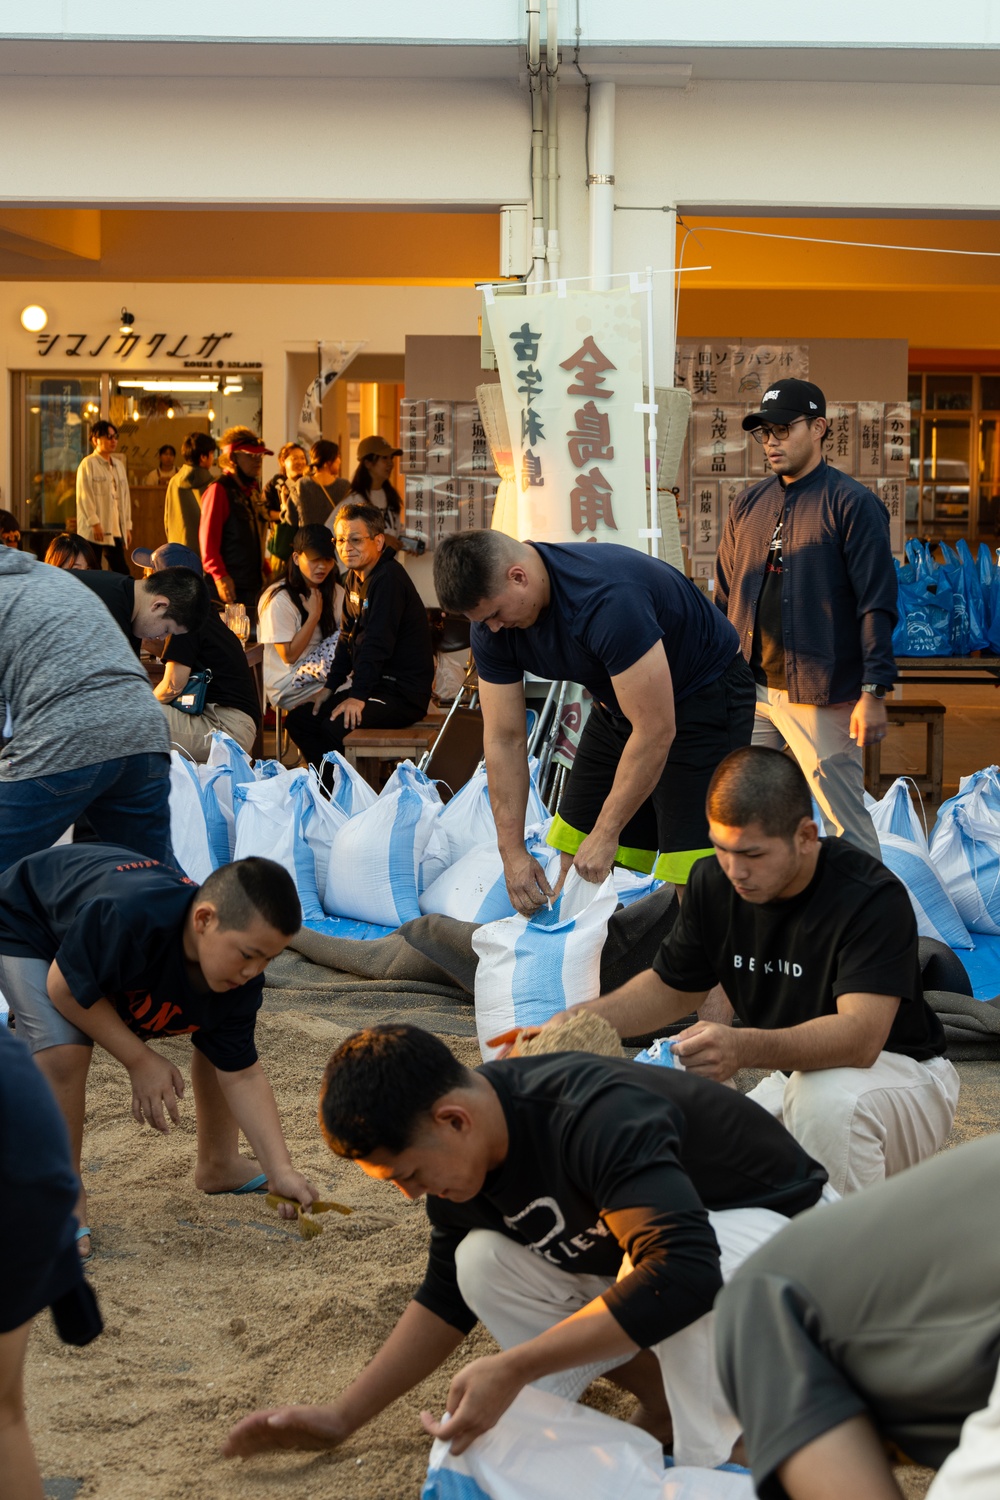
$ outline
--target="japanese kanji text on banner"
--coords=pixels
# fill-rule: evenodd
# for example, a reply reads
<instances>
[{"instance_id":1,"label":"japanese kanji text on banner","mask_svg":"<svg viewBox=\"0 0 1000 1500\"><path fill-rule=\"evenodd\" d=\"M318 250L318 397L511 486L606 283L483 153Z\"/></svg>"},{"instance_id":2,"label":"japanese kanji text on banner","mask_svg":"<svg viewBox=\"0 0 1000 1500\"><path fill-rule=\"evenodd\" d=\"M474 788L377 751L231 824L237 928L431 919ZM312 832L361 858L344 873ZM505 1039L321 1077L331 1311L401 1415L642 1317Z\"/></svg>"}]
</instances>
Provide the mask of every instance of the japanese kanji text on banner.
<instances>
[{"instance_id":1,"label":"japanese kanji text on banner","mask_svg":"<svg viewBox=\"0 0 1000 1500\"><path fill-rule=\"evenodd\" d=\"M518 538L552 542L600 540L617 542L648 551L647 491L643 415L635 407L643 402L641 332L638 296L620 291L596 293L545 294L531 297L500 296L487 308L514 457Z\"/></svg>"}]
</instances>

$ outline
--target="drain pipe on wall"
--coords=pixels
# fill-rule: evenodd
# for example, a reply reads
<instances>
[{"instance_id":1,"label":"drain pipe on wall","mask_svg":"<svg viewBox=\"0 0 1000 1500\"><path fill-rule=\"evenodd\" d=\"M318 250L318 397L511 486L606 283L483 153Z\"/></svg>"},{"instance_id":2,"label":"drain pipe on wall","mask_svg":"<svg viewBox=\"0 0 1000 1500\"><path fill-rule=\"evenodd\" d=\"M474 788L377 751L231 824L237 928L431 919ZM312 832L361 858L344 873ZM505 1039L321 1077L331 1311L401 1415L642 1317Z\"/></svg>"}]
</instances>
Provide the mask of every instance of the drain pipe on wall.
<instances>
[{"instance_id":1,"label":"drain pipe on wall","mask_svg":"<svg viewBox=\"0 0 1000 1500\"><path fill-rule=\"evenodd\" d=\"M540 0L527 0L527 41L526 54L531 106L531 164L532 220L531 268L526 279L529 295L545 277L545 226L543 197L544 185L544 107L540 31Z\"/></svg>"},{"instance_id":2,"label":"drain pipe on wall","mask_svg":"<svg viewBox=\"0 0 1000 1500\"><path fill-rule=\"evenodd\" d=\"M547 276L550 281L558 279L558 268L561 255L559 244L558 189L558 131L559 7L558 0L547 0L546 23L546 59L545 64L547 89L546 106L547 184L547 228L546 251Z\"/></svg>"},{"instance_id":3,"label":"drain pipe on wall","mask_svg":"<svg viewBox=\"0 0 1000 1500\"><path fill-rule=\"evenodd\" d=\"M615 139L615 82L601 81L591 85L589 146L590 172L587 181L589 192L590 260L591 290L610 290L613 258Z\"/></svg>"}]
</instances>

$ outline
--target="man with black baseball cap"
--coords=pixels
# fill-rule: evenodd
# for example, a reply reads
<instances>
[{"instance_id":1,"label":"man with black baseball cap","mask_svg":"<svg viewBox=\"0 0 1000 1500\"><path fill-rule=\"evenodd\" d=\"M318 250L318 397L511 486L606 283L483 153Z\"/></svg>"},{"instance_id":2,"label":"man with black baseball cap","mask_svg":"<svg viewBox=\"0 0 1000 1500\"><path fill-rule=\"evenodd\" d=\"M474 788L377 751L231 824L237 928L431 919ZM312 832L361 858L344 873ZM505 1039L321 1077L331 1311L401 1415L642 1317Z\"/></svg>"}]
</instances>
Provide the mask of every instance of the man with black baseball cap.
<instances>
[{"instance_id":1,"label":"man with black baseball cap","mask_svg":"<svg viewBox=\"0 0 1000 1500\"><path fill-rule=\"evenodd\" d=\"M880 846L863 800L862 746L885 738L887 715L883 699L896 678L891 639L897 616L895 578L886 509L869 489L828 465L821 450L829 428L824 392L811 382L790 378L776 381L763 393L760 410L745 417L743 426L762 447L770 475L738 496L731 508L716 564L716 601L736 629L757 683L757 707L753 743L789 749L807 777L830 836L840 835L878 859Z\"/></svg>"}]
</instances>

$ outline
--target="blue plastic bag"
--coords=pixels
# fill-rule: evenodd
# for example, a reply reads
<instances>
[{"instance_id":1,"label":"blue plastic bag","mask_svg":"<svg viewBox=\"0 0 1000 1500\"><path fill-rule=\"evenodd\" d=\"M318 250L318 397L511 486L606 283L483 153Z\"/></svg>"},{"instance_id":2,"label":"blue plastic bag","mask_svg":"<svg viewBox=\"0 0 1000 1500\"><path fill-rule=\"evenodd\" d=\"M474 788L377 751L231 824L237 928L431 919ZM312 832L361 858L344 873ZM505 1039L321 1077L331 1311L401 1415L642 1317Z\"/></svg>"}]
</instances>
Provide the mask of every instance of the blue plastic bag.
<instances>
[{"instance_id":1,"label":"blue plastic bag","mask_svg":"<svg viewBox=\"0 0 1000 1500\"><path fill-rule=\"evenodd\" d=\"M911 583L898 580L898 600L899 620L891 638L895 656L947 656L952 654L952 632L954 605L954 595L944 569L937 568L931 577L926 571Z\"/></svg>"},{"instance_id":2,"label":"blue plastic bag","mask_svg":"<svg viewBox=\"0 0 1000 1500\"><path fill-rule=\"evenodd\" d=\"M988 643L982 585L976 561L964 539L959 539L956 545L961 575L968 611L969 651L975 651L986 649Z\"/></svg>"}]
</instances>

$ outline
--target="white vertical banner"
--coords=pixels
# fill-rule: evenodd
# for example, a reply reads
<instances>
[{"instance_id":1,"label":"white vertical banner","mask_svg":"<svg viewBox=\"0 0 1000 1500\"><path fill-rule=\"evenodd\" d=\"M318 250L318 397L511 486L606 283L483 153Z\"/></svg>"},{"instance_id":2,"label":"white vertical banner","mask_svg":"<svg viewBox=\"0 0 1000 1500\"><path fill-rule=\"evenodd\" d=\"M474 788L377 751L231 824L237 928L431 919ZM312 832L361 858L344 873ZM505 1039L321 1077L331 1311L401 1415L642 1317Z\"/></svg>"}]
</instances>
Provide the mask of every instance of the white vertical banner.
<instances>
[{"instance_id":1,"label":"white vertical banner","mask_svg":"<svg viewBox=\"0 0 1000 1500\"><path fill-rule=\"evenodd\" d=\"M318 374L308 387L304 396L298 426L297 441L308 445L320 438L322 405L324 398L331 386L365 345L366 341L352 342L320 342L317 347L318 357Z\"/></svg>"},{"instance_id":2,"label":"white vertical banner","mask_svg":"<svg viewBox=\"0 0 1000 1500\"><path fill-rule=\"evenodd\" d=\"M643 402L642 347L639 295L623 290L497 297L487 308L512 447L517 495L515 535L545 542L610 540L648 552L649 531Z\"/></svg>"}]
</instances>

